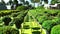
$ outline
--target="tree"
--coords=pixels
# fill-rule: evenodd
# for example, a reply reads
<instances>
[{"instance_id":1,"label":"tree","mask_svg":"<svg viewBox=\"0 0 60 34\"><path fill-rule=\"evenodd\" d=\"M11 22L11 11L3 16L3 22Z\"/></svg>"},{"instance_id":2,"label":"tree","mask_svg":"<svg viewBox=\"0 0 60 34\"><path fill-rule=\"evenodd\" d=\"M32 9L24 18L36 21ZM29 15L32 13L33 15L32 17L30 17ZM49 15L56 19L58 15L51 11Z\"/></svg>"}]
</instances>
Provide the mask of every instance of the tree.
<instances>
[{"instance_id":1,"label":"tree","mask_svg":"<svg viewBox=\"0 0 60 34\"><path fill-rule=\"evenodd\" d=\"M15 24L17 29L20 29L21 27L21 25L24 21L24 17L27 15L28 11L22 11L21 14L19 14L15 19L14 17L13 21Z\"/></svg>"},{"instance_id":2,"label":"tree","mask_svg":"<svg viewBox=\"0 0 60 34\"><path fill-rule=\"evenodd\" d=\"M35 7L35 3L39 3L40 5L40 0L32 0L30 1L34 3L34 7Z\"/></svg>"},{"instance_id":3,"label":"tree","mask_svg":"<svg viewBox=\"0 0 60 34\"><path fill-rule=\"evenodd\" d=\"M29 3L27 0L25 3L28 7Z\"/></svg>"},{"instance_id":4,"label":"tree","mask_svg":"<svg viewBox=\"0 0 60 34\"><path fill-rule=\"evenodd\" d=\"M4 4L5 4L4 0L1 0L1 3Z\"/></svg>"},{"instance_id":5,"label":"tree","mask_svg":"<svg viewBox=\"0 0 60 34\"><path fill-rule=\"evenodd\" d=\"M21 0L20 1L24 3L22 4L25 4L25 0Z\"/></svg>"},{"instance_id":6,"label":"tree","mask_svg":"<svg viewBox=\"0 0 60 34\"><path fill-rule=\"evenodd\" d=\"M31 0L31 2L35 3L40 2L40 0Z\"/></svg>"},{"instance_id":7,"label":"tree","mask_svg":"<svg viewBox=\"0 0 60 34\"><path fill-rule=\"evenodd\" d=\"M46 4L47 2L48 4L48 0L44 0Z\"/></svg>"},{"instance_id":8,"label":"tree","mask_svg":"<svg viewBox=\"0 0 60 34\"><path fill-rule=\"evenodd\" d=\"M13 2L12 1L12 0L9 0L8 4L9 3L10 6Z\"/></svg>"},{"instance_id":9,"label":"tree","mask_svg":"<svg viewBox=\"0 0 60 34\"><path fill-rule=\"evenodd\" d=\"M18 1L16 0L14 0L14 4L18 4Z\"/></svg>"},{"instance_id":10,"label":"tree","mask_svg":"<svg viewBox=\"0 0 60 34\"><path fill-rule=\"evenodd\" d=\"M13 2L15 6L16 4L15 9L18 7L18 2L19 1L15 0Z\"/></svg>"},{"instance_id":11,"label":"tree","mask_svg":"<svg viewBox=\"0 0 60 34\"><path fill-rule=\"evenodd\" d=\"M58 0L52 0L51 4L52 3L53 4L58 3Z\"/></svg>"}]
</instances>

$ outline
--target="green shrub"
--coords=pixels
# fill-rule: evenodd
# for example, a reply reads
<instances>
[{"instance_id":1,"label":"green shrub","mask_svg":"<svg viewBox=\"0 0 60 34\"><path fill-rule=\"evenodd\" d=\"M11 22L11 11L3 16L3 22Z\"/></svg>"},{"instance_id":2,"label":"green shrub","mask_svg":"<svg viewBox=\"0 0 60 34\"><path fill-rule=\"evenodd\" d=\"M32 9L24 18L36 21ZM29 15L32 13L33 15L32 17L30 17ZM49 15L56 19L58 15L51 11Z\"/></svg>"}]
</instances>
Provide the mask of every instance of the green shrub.
<instances>
[{"instance_id":1,"label":"green shrub","mask_svg":"<svg viewBox=\"0 0 60 34\"><path fill-rule=\"evenodd\" d=\"M57 0L52 0L51 4L53 4L57 3ZM60 0L58 0L58 1L59 1Z\"/></svg>"},{"instance_id":2,"label":"green shrub","mask_svg":"<svg viewBox=\"0 0 60 34\"><path fill-rule=\"evenodd\" d=\"M26 15L24 18L24 22L29 22L29 15Z\"/></svg>"},{"instance_id":3,"label":"green shrub","mask_svg":"<svg viewBox=\"0 0 60 34\"><path fill-rule=\"evenodd\" d=\"M4 33L3 32L3 27L0 27L0 34Z\"/></svg>"},{"instance_id":4,"label":"green shrub","mask_svg":"<svg viewBox=\"0 0 60 34\"><path fill-rule=\"evenodd\" d=\"M41 25L44 21L45 21L47 17L45 16L37 16L37 18L36 18Z\"/></svg>"},{"instance_id":5,"label":"green shrub","mask_svg":"<svg viewBox=\"0 0 60 34\"><path fill-rule=\"evenodd\" d=\"M7 26L3 28L3 33L1 34L19 34L19 31L16 29L10 27L12 26Z\"/></svg>"},{"instance_id":6,"label":"green shrub","mask_svg":"<svg viewBox=\"0 0 60 34\"><path fill-rule=\"evenodd\" d=\"M22 22L20 18L14 18L13 21L15 24L17 26L15 27L19 29L21 26L21 24Z\"/></svg>"},{"instance_id":7,"label":"green shrub","mask_svg":"<svg viewBox=\"0 0 60 34\"><path fill-rule=\"evenodd\" d=\"M4 25L9 25L9 23L11 20L11 18L7 16L5 16L5 18L4 16L2 20L4 23Z\"/></svg>"},{"instance_id":8,"label":"green shrub","mask_svg":"<svg viewBox=\"0 0 60 34\"><path fill-rule=\"evenodd\" d=\"M38 9L44 9L44 7L43 6L39 6L39 7L36 8Z\"/></svg>"},{"instance_id":9,"label":"green shrub","mask_svg":"<svg viewBox=\"0 0 60 34\"><path fill-rule=\"evenodd\" d=\"M51 20L56 24L54 25L56 25L60 24L60 18L58 17L53 17L55 18Z\"/></svg>"},{"instance_id":10,"label":"green shrub","mask_svg":"<svg viewBox=\"0 0 60 34\"><path fill-rule=\"evenodd\" d=\"M20 14L18 13L12 13L11 15L12 17L16 17Z\"/></svg>"},{"instance_id":11,"label":"green shrub","mask_svg":"<svg viewBox=\"0 0 60 34\"><path fill-rule=\"evenodd\" d=\"M50 30L53 25L51 24L53 24L52 20L47 20L42 23L43 28L47 29L49 32Z\"/></svg>"},{"instance_id":12,"label":"green shrub","mask_svg":"<svg viewBox=\"0 0 60 34\"><path fill-rule=\"evenodd\" d=\"M20 11L14 10L3 10L1 11L0 12L0 16L5 16L13 14L11 13L16 13Z\"/></svg>"},{"instance_id":13,"label":"green shrub","mask_svg":"<svg viewBox=\"0 0 60 34\"><path fill-rule=\"evenodd\" d=\"M55 26L51 29L51 34L60 34L60 25L57 25Z\"/></svg>"},{"instance_id":14,"label":"green shrub","mask_svg":"<svg viewBox=\"0 0 60 34\"><path fill-rule=\"evenodd\" d=\"M29 8L25 6L18 6L16 10L21 10L19 11L27 10Z\"/></svg>"}]
</instances>

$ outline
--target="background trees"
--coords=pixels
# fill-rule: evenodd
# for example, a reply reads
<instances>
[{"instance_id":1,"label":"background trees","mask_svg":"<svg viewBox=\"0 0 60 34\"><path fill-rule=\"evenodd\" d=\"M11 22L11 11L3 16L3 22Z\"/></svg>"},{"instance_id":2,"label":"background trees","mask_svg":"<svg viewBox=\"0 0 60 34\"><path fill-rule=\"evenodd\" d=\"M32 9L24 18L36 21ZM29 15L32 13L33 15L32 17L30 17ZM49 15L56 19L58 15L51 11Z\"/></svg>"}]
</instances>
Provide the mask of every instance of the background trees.
<instances>
[{"instance_id":1,"label":"background trees","mask_svg":"<svg viewBox=\"0 0 60 34\"><path fill-rule=\"evenodd\" d=\"M5 4L4 0L1 0L1 3L4 4Z\"/></svg>"},{"instance_id":2,"label":"background trees","mask_svg":"<svg viewBox=\"0 0 60 34\"><path fill-rule=\"evenodd\" d=\"M8 4L11 5L13 3L12 0L9 0Z\"/></svg>"}]
</instances>

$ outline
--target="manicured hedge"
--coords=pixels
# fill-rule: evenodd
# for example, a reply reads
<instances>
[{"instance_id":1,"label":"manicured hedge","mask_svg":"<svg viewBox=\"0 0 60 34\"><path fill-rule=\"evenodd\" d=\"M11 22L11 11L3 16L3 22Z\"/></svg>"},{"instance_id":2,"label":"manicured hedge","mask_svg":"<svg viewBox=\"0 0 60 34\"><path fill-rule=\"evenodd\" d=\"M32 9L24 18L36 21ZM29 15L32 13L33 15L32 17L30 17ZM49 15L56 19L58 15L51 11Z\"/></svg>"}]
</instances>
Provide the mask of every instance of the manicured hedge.
<instances>
[{"instance_id":1,"label":"manicured hedge","mask_svg":"<svg viewBox=\"0 0 60 34\"><path fill-rule=\"evenodd\" d=\"M16 10L23 11L28 9L28 7L24 6L18 6Z\"/></svg>"},{"instance_id":2,"label":"manicured hedge","mask_svg":"<svg viewBox=\"0 0 60 34\"><path fill-rule=\"evenodd\" d=\"M19 34L19 31L17 29L13 28L10 27L12 26L5 26L3 29L3 30L2 34Z\"/></svg>"},{"instance_id":3,"label":"manicured hedge","mask_svg":"<svg viewBox=\"0 0 60 34\"><path fill-rule=\"evenodd\" d=\"M51 29L51 34L60 34L60 25L57 25L55 26Z\"/></svg>"},{"instance_id":4,"label":"manicured hedge","mask_svg":"<svg viewBox=\"0 0 60 34\"><path fill-rule=\"evenodd\" d=\"M4 22L4 25L9 25L9 23L10 23L12 19L8 16L4 16L6 17L3 17L2 21Z\"/></svg>"},{"instance_id":5,"label":"manicured hedge","mask_svg":"<svg viewBox=\"0 0 60 34\"><path fill-rule=\"evenodd\" d=\"M58 17L53 17L55 18L51 20L56 24L54 25L56 25L60 24L60 18Z\"/></svg>"},{"instance_id":6,"label":"manicured hedge","mask_svg":"<svg viewBox=\"0 0 60 34\"><path fill-rule=\"evenodd\" d=\"M46 20L48 21L44 21L42 25L43 27L44 28L48 30L49 32L50 30L53 25L51 24L53 24L52 20Z\"/></svg>"},{"instance_id":7,"label":"manicured hedge","mask_svg":"<svg viewBox=\"0 0 60 34\"><path fill-rule=\"evenodd\" d=\"M10 14L15 13L19 12L20 11L14 10L3 10L1 11L0 12L0 16L12 15Z\"/></svg>"}]
</instances>

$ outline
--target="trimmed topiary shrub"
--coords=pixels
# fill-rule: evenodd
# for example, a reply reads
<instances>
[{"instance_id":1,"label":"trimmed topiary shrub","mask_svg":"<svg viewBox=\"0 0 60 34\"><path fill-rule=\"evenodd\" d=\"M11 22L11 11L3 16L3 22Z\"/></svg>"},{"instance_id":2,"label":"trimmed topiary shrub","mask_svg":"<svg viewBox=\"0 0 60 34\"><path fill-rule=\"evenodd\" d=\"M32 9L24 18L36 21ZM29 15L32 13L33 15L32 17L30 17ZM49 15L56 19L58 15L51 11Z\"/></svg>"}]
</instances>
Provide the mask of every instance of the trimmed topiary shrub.
<instances>
[{"instance_id":1,"label":"trimmed topiary shrub","mask_svg":"<svg viewBox=\"0 0 60 34\"><path fill-rule=\"evenodd\" d=\"M52 0L51 4L59 3L58 2L59 0L58 1L56 0Z\"/></svg>"},{"instance_id":2,"label":"trimmed topiary shrub","mask_svg":"<svg viewBox=\"0 0 60 34\"><path fill-rule=\"evenodd\" d=\"M29 12L25 11L27 12L23 12L20 14L15 18L14 17L14 21L15 23L17 28L19 29L20 28L22 23L24 22L24 18L27 14Z\"/></svg>"},{"instance_id":3,"label":"trimmed topiary shrub","mask_svg":"<svg viewBox=\"0 0 60 34\"><path fill-rule=\"evenodd\" d=\"M4 25L9 25L9 23L11 20L12 19L8 16L4 16L6 17L3 17L2 21L4 22Z\"/></svg>"},{"instance_id":4,"label":"trimmed topiary shrub","mask_svg":"<svg viewBox=\"0 0 60 34\"><path fill-rule=\"evenodd\" d=\"M39 23L41 24L48 18L45 16L37 16L36 18Z\"/></svg>"},{"instance_id":5,"label":"trimmed topiary shrub","mask_svg":"<svg viewBox=\"0 0 60 34\"><path fill-rule=\"evenodd\" d=\"M3 10L1 11L0 12L0 16L5 16L13 14L11 13L16 13L20 11L14 10Z\"/></svg>"},{"instance_id":6,"label":"trimmed topiary shrub","mask_svg":"<svg viewBox=\"0 0 60 34\"><path fill-rule=\"evenodd\" d=\"M12 26L8 26L3 28L3 33L1 34L19 34L19 31L16 29L10 27Z\"/></svg>"},{"instance_id":7,"label":"trimmed topiary shrub","mask_svg":"<svg viewBox=\"0 0 60 34\"><path fill-rule=\"evenodd\" d=\"M12 13L11 15L12 17L16 17L20 14L18 13Z\"/></svg>"},{"instance_id":8,"label":"trimmed topiary shrub","mask_svg":"<svg viewBox=\"0 0 60 34\"><path fill-rule=\"evenodd\" d=\"M47 20L46 22L45 20L42 24L43 28L47 29L49 32L50 30L53 25L51 24L53 24L52 20Z\"/></svg>"},{"instance_id":9,"label":"trimmed topiary shrub","mask_svg":"<svg viewBox=\"0 0 60 34\"><path fill-rule=\"evenodd\" d=\"M56 17L53 19L52 20L55 24L56 25L60 24L60 18ZM54 25L54 24L53 23L53 25Z\"/></svg>"},{"instance_id":10,"label":"trimmed topiary shrub","mask_svg":"<svg viewBox=\"0 0 60 34\"><path fill-rule=\"evenodd\" d=\"M14 18L14 22L16 26L16 28L20 29L18 28L20 28L23 21L22 22L20 18Z\"/></svg>"},{"instance_id":11,"label":"trimmed topiary shrub","mask_svg":"<svg viewBox=\"0 0 60 34\"><path fill-rule=\"evenodd\" d=\"M16 10L21 10L19 11L27 10L29 8L25 6L18 6Z\"/></svg>"},{"instance_id":12,"label":"trimmed topiary shrub","mask_svg":"<svg viewBox=\"0 0 60 34\"><path fill-rule=\"evenodd\" d=\"M57 25L55 26L51 29L51 34L60 34L60 25Z\"/></svg>"}]
</instances>

